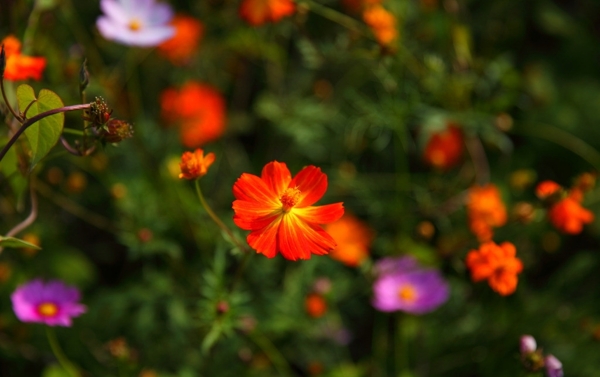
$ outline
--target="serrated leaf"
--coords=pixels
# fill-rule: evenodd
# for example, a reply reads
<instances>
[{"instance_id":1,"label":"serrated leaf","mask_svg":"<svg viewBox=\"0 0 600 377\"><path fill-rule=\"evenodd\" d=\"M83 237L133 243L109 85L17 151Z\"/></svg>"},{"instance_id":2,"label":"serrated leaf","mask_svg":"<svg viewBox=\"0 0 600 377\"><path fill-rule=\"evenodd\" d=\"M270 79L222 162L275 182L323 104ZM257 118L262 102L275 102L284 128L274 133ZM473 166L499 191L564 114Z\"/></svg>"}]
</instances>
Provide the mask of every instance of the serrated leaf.
<instances>
[{"instance_id":1,"label":"serrated leaf","mask_svg":"<svg viewBox=\"0 0 600 377\"><path fill-rule=\"evenodd\" d=\"M25 130L25 134L29 141L30 146L32 150L31 163L31 167L35 166L43 157L47 155L52 148L58 141L62 132L64 121L64 113L59 113L44 118L29 127ZM23 84L18 87L16 92L19 109L23 113L27 108L26 118L31 118L41 113L64 106L60 97L50 90L42 89L36 98L33 88L31 86Z\"/></svg>"},{"instance_id":2,"label":"serrated leaf","mask_svg":"<svg viewBox=\"0 0 600 377\"><path fill-rule=\"evenodd\" d=\"M17 248L31 248L39 250L41 250L41 248L36 245L17 238L0 236L0 246L2 247Z\"/></svg>"}]
</instances>

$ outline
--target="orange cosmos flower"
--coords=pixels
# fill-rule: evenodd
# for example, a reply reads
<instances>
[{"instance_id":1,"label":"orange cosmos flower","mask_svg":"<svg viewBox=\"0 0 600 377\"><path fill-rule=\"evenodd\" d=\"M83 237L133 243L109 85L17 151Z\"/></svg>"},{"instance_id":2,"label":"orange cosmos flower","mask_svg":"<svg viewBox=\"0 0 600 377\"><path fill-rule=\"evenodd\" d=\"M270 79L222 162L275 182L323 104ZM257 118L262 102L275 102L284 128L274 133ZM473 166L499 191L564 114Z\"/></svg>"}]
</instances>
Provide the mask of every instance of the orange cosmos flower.
<instances>
[{"instance_id":1,"label":"orange cosmos flower","mask_svg":"<svg viewBox=\"0 0 600 377\"><path fill-rule=\"evenodd\" d=\"M223 134L225 126L225 102L221 94L213 88L207 85L196 82L188 82L179 90L172 88L167 89L161 95L161 103L162 117L168 123L177 123L180 127L181 140L184 146L191 148L197 147L217 139Z\"/></svg>"},{"instance_id":2,"label":"orange cosmos flower","mask_svg":"<svg viewBox=\"0 0 600 377\"><path fill-rule=\"evenodd\" d=\"M306 297L305 302L305 307L306 311L310 316L314 318L318 318L322 316L326 313L327 309L327 303L324 298L324 297L316 293L311 293Z\"/></svg>"},{"instance_id":3,"label":"orange cosmos flower","mask_svg":"<svg viewBox=\"0 0 600 377\"><path fill-rule=\"evenodd\" d=\"M331 258L339 261L350 267L357 267L369 254L369 247L373 239L374 235L373 231L363 222L351 214L347 213L336 222L325 225L325 230L336 241L337 246L330 254Z\"/></svg>"},{"instance_id":4,"label":"orange cosmos flower","mask_svg":"<svg viewBox=\"0 0 600 377\"><path fill-rule=\"evenodd\" d=\"M396 19L394 15L379 5L375 5L366 9L363 13L363 21L371 28L374 35L379 44L385 46L389 45L397 38L398 34L396 27Z\"/></svg>"},{"instance_id":5,"label":"orange cosmos flower","mask_svg":"<svg viewBox=\"0 0 600 377\"><path fill-rule=\"evenodd\" d=\"M468 193L467 202L467 209L470 227L472 232L476 235L480 242L490 241L494 233L492 228L502 226L506 223L507 217L506 207L502 201L499 190L492 183L485 186L476 186L471 188Z\"/></svg>"},{"instance_id":6,"label":"orange cosmos flower","mask_svg":"<svg viewBox=\"0 0 600 377\"><path fill-rule=\"evenodd\" d=\"M181 170L181 174L179 174L179 178L189 179L188 180L200 178L206 174L210 166L215 160L215 156L212 152L204 156L204 151L199 148L192 152L184 152L181 159L181 163L179 165Z\"/></svg>"},{"instance_id":7,"label":"orange cosmos flower","mask_svg":"<svg viewBox=\"0 0 600 377\"><path fill-rule=\"evenodd\" d=\"M480 246L479 250L471 250L466 257L466 264L471 272L471 277L474 282L488 280L488 283L493 290L504 296L511 294L516 290L518 280L517 275L522 271L523 267L521 260L516 257L516 248L511 242L505 242L499 245L493 242L486 242Z\"/></svg>"},{"instance_id":8,"label":"orange cosmos flower","mask_svg":"<svg viewBox=\"0 0 600 377\"><path fill-rule=\"evenodd\" d=\"M24 80L30 78L37 80L41 80L42 74L46 64L45 58L41 57L33 57L21 55L21 44L17 38L11 35L0 42L0 46L4 44L6 63L4 74L4 78L11 81Z\"/></svg>"},{"instance_id":9,"label":"orange cosmos flower","mask_svg":"<svg viewBox=\"0 0 600 377\"><path fill-rule=\"evenodd\" d=\"M548 211L548 216L554 227L564 233L571 234L579 234L583 229L583 225L590 223L594 220L594 214L580 205L582 194L579 190L572 190L569 196L553 204Z\"/></svg>"},{"instance_id":10,"label":"orange cosmos flower","mask_svg":"<svg viewBox=\"0 0 600 377\"><path fill-rule=\"evenodd\" d=\"M440 132L434 133L429 139L425 148L423 159L430 165L439 169L448 169L456 165L460 160L464 151L463 134L460 128L456 125L452 123L449 123L446 129Z\"/></svg>"},{"instance_id":11,"label":"orange cosmos flower","mask_svg":"<svg viewBox=\"0 0 600 377\"><path fill-rule=\"evenodd\" d=\"M278 22L281 18L292 15L296 9L295 3L291 0L243 0L241 4L239 12L241 17L252 26L259 26L268 22Z\"/></svg>"},{"instance_id":12,"label":"orange cosmos flower","mask_svg":"<svg viewBox=\"0 0 600 377\"><path fill-rule=\"evenodd\" d=\"M324 194L327 188L327 176L314 166L305 167L293 179L285 163L274 161L265 166L260 177L245 173L234 183L233 192L236 199L232 204L235 214L233 220L240 228L251 231L247 238L249 245L259 253L271 258L280 253L288 260L309 259L312 254L323 255L336 248L336 241L318 225L336 221L344 214L343 203L338 203L321 206L313 206Z\"/></svg>"},{"instance_id":13,"label":"orange cosmos flower","mask_svg":"<svg viewBox=\"0 0 600 377\"><path fill-rule=\"evenodd\" d=\"M559 184L555 182L550 180L546 180L539 183L535 189L536 195L539 199L544 200L548 198L558 192L562 190L562 188Z\"/></svg>"},{"instance_id":14,"label":"orange cosmos flower","mask_svg":"<svg viewBox=\"0 0 600 377\"><path fill-rule=\"evenodd\" d=\"M204 25L196 19L192 17L184 15L177 15L171 20L171 25L175 27L175 35L170 39L162 43L158 47L159 53L165 57L175 65L183 65L189 62L192 56L198 48L199 44L204 32Z\"/></svg>"}]
</instances>

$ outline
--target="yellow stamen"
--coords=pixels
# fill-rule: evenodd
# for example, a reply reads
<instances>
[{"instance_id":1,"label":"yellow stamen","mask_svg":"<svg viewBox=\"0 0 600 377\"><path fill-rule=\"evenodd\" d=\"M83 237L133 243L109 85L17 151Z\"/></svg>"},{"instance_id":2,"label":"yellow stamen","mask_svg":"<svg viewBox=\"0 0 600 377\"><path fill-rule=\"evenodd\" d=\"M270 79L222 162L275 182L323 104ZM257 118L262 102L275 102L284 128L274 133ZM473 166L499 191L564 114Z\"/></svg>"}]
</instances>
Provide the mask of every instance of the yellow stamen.
<instances>
[{"instance_id":1,"label":"yellow stamen","mask_svg":"<svg viewBox=\"0 0 600 377\"><path fill-rule=\"evenodd\" d=\"M134 20L131 20L128 26L131 31L138 31L142 26L141 22L137 19L132 19Z\"/></svg>"},{"instance_id":2,"label":"yellow stamen","mask_svg":"<svg viewBox=\"0 0 600 377\"><path fill-rule=\"evenodd\" d=\"M39 314L44 317L51 317L56 315L58 311L58 309L57 305L51 302L44 302L44 303L39 304L37 309Z\"/></svg>"},{"instance_id":3,"label":"yellow stamen","mask_svg":"<svg viewBox=\"0 0 600 377\"><path fill-rule=\"evenodd\" d=\"M283 206L283 211L288 212L297 204L300 199L301 191L296 187L292 188L287 188L284 192L280 199Z\"/></svg>"},{"instance_id":4,"label":"yellow stamen","mask_svg":"<svg viewBox=\"0 0 600 377\"><path fill-rule=\"evenodd\" d=\"M416 298L416 292L414 288L410 285L404 285L399 289L398 294L398 295L402 300L411 302L415 300Z\"/></svg>"}]
</instances>

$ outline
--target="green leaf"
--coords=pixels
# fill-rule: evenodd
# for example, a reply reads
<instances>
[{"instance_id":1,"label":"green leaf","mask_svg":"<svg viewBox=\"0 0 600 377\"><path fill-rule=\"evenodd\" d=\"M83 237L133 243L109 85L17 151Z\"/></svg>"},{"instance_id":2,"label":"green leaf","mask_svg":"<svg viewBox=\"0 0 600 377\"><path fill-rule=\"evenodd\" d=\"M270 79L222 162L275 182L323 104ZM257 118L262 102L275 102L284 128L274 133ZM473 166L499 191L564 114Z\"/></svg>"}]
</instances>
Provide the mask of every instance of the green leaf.
<instances>
[{"instance_id":1,"label":"green leaf","mask_svg":"<svg viewBox=\"0 0 600 377\"><path fill-rule=\"evenodd\" d=\"M17 248L33 248L39 250L41 250L41 248L35 245L17 238L0 236L0 246L2 247Z\"/></svg>"},{"instance_id":2,"label":"green leaf","mask_svg":"<svg viewBox=\"0 0 600 377\"><path fill-rule=\"evenodd\" d=\"M25 134L29 141L32 152L31 167L35 166L43 157L47 155L52 148L58 141L62 132L64 121L64 113L59 113L44 118L29 127L25 130ZM23 113L27 108L26 118L31 118L41 113L64 106L60 97L50 90L44 89L40 90L38 97L36 99L33 87L23 84L18 87L16 91L19 109Z\"/></svg>"}]
</instances>

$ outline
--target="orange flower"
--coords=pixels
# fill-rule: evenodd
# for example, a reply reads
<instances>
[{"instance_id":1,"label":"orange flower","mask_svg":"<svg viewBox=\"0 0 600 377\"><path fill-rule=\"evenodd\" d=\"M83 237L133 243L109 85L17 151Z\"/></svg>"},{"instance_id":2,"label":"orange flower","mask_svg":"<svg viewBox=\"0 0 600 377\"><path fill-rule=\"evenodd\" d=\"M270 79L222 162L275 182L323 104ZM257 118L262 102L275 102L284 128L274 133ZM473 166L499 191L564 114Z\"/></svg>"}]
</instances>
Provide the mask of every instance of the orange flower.
<instances>
[{"instance_id":1,"label":"orange flower","mask_svg":"<svg viewBox=\"0 0 600 377\"><path fill-rule=\"evenodd\" d=\"M18 39L11 35L5 38L0 44L4 46L5 51L6 63L4 74L4 78L11 81L24 80L30 78L37 80L41 80L42 74L46 64L45 58L41 57L33 57L21 55L21 44Z\"/></svg>"},{"instance_id":2,"label":"orange flower","mask_svg":"<svg viewBox=\"0 0 600 377\"><path fill-rule=\"evenodd\" d=\"M489 185L472 187L469 191L467 201L467 209L470 227L472 232L476 235L480 242L490 241L494 233L492 228L502 226L506 223L507 217L506 207L502 201L499 190L492 184L487 184Z\"/></svg>"},{"instance_id":3,"label":"orange flower","mask_svg":"<svg viewBox=\"0 0 600 377\"><path fill-rule=\"evenodd\" d=\"M584 223L585 224L591 223L594 219L594 214L590 211L582 207L579 203L582 197L582 195L579 190L573 190L568 197L565 198L552 205L548 211L548 216L553 226L562 232L569 234L578 234L582 231Z\"/></svg>"},{"instance_id":4,"label":"orange flower","mask_svg":"<svg viewBox=\"0 0 600 377\"><path fill-rule=\"evenodd\" d=\"M539 199L544 200L548 198L563 189L559 184L555 182L550 180L546 180L539 183L536 188L536 195Z\"/></svg>"},{"instance_id":5,"label":"orange flower","mask_svg":"<svg viewBox=\"0 0 600 377\"><path fill-rule=\"evenodd\" d=\"M336 242L337 246L330 254L331 258L339 261L350 267L357 267L369 254L369 247L374 235L372 230L368 226L353 215L347 213L341 218L335 222L325 226L325 230L329 233Z\"/></svg>"},{"instance_id":6,"label":"orange flower","mask_svg":"<svg viewBox=\"0 0 600 377\"><path fill-rule=\"evenodd\" d=\"M192 56L198 48L199 44L204 32L204 25L196 19L192 17L184 15L177 15L171 20L171 25L175 27L175 35L170 39L162 43L158 47L159 53L176 65L183 65L189 62Z\"/></svg>"},{"instance_id":7,"label":"orange flower","mask_svg":"<svg viewBox=\"0 0 600 377\"><path fill-rule=\"evenodd\" d=\"M213 88L207 85L196 82L188 82L179 90L172 88L167 89L161 95L161 106L163 119L168 123L177 123L180 127L181 140L184 146L191 148L197 147L217 139L223 134L225 126L225 102L221 94Z\"/></svg>"},{"instance_id":8,"label":"orange flower","mask_svg":"<svg viewBox=\"0 0 600 377\"><path fill-rule=\"evenodd\" d=\"M383 1L381 0L342 0L342 4L347 11L351 13L359 13L366 8L367 8L373 5L377 5L381 3Z\"/></svg>"},{"instance_id":9,"label":"orange flower","mask_svg":"<svg viewBox=\"0 0 600 377\"><path fill-rule=\"evenodd\" d=\"M366 9L363 13L363 20L372 30L379 44L385 46L389 45L397 38L398 34L396 27L396 19L394 15L379 5L375 5Z\"/></svg>"},{"instance_id":10,"label":"orange flower","mask_svg":"<svg viewBox=\"0 0 600 377\"><path fill-rule=\"evenodd\" d=\"M241 17L252 26L259 26L268 22L278 22L281 18L292 15L296 9L295 3L291 0L243 0L239 10Z\"/></svg>"},{"instance_id":11,"label":"orange flower","mask_svg":"<svg viewBox=\"0 0 600 377\"><path fill-rule=\"evenodd\" d=\"M199 148L192 152L184 152L182 156L180 165L181 173L179 176L180 180L182 178L190 180L200 178L206 174L210 166L215 160L215 156L212 152L204 156L204 151Z\"/></svg>"},{"instance_id":12,"label":"orange flower","mask_svg":"<svg viewBox=\"0 0 600 377\"><path fill-rule=\"evenodd\" d=\"M488 279L488 283L493 290L504 296L511 294L516 290L518 280L517 275L522 271L523 267L521 260L516 257L516 248L511 242L505 242L499 245L493 242L487 242L479 246L479 250L471 250L466 257L466 264L470 271L472 280L476 282Z\"/></svg>"},{"instance_id":13,"label":"orange flower","mask_svg":"<svg viewBox=\"0 0 600 377\"><path fill-rule=\"evenodd\" d=\"M324 298L324 297L320 295L315 293L311 293L306 297L305 302L305 307L306 311L310 316L314 318L318 318L322 316L326 313L327 309L327 303Z\"/></svg>"},{"instance_id":14,"label":"orange flower","mask_svg":"<svg viewBox=\"0 0 600 377\"><path fill-rule=\"evenodd\" d=\"M272 259L279 251L287 260L310 259L311 254L324 255L336 247L335 240L318 225L336 221L344 214L343 203L338 203L321 206L311 206L323 196L327 188L327 176L318 168L311 165L301 170L293 179L285 163L274 161L265 166L260 177L245 173L234 183L233 192L236 199L232 204L235 214L233 220L240 228L251 231L247 238L249 245L260 253Z\"/></svg>"},{"instance_id":15,"label":"orange flower","mask_svg":"<svg viewBox=\"0 0 600 377\"><path fill-rule=\"evenodd\" d=\"M449 123L446 129L440 132L434 133L429 139L425 148L424 155L424 160L430 165L439 169L449 169L459 162L462 156L464 148L463 138L463 134L460 128L453 123Z\"/></svg>"}]
</instances>

